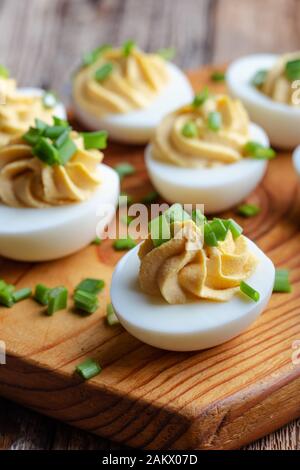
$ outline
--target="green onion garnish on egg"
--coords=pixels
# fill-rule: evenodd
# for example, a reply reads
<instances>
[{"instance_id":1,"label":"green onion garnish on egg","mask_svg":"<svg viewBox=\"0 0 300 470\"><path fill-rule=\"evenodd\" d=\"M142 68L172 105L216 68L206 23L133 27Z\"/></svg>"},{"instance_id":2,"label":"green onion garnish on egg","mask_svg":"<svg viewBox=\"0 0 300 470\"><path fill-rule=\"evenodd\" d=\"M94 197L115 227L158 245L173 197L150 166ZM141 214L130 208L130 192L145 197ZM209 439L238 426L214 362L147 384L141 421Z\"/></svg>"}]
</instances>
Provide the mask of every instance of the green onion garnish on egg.
<instances>
[{"instance_id":1,"label":"green onion garnish on egg","mask_svg":"<svg viewBox=\"0 0 300 470\"><path fill-rule=\"evenodd\" d=\"M256 87L258 88L261 87L264 83L266 79L268 71L266 70L258 70L253 77L251 81L251 84Z\"/></svg>"},{"instance_id":2,"label":"green onion garnish on egg","mask_svg":"<svg viewBox=\"0 0 300 470\"><path fill-rule=\"evenodd\" d=\"M285 69L285 73L287 77L290 81L294 81L300 79L300 59L295 59L297 60L288 61L286 64Z\"/></svg>"},{"instance_id":3,"label":"green onion garnish on egg","mask_svg":"<svg viewBox=\"0 0 300 470\"><path fill-rule=\"evenodd\" d=\"M263 145L258 142L254 141L251 141L247 142L244 148L244 152L246 156L257 159L264 160L268 160L273 159L276 155L276 153L272 148L263 146Z\"/></svg>"},{"instance_id":4,"label":"green onion garnish on egg","mask_svg":"<svg viewBox=\"0 0 300 470\"><path fill-rule=\"evenodd\" d=\"M196 94L192 103L193 106L197 108L198 107L203 105L205 101L209 98L209 91L208 87L204 87L203 90L197 93Z\"/></svg>"},{"instance_id":5,"label":"green onion garnish on egg","mask_svg":"<svg viewBox=\"0 0 300 470\"><path fill-rule=\"evenodd\" d=\"M275 274L275 279L274 283L273 292L290 293L292 289L291 285L289 281L289 270L285 269L276 269Z\"/></svg>"},{"instance_id":6,"label":"green onion garnish on egg","mask_svg":"<svg viewBox=\"0 0 300 470\"><path fill-rule=\"evenodd\" d=\"M207 125L209 129L215 132L216 132L221 128L222 124L222 117L220 113L216 111L211 111L208 115L207 121Z\"/></svg>"},{"instance_id":7,"label":"green onion garnish on egg","mask_svg":"<svg viewBox=\"0 0 300 470\"><path fill-rule=\"evenodd\" d=\"M231 231L233 238L234 239L238 238L242 233L243 232L243 228L235 221L232 219L222 219L223 222L226 228L227 228Z\"/></svg>"},{"instance_id":8,"label":"green onion garnish on egg","mask_svg":"<svg viewBox=\"0 0 300 470\"><path fill-rule=\"evenodd\" d=\"M104 149L107 147L107 143L108 133L105 131L97 131L93 132L83 132L82 134L84 142L84 146L86 150L93 149Z\"/></svg>"},{"instance_id":9,"label":"green onion garnish on egg","mask_svg":"<svg viewBox=\"0 0 300 470\"><path fill-rule=\"evenodd\" d=\"M59 155L57 150L54 145L49 142L46 137L40 137L35 145L32 150L33 154L39 158L39 159L45 163L50 166L57 165L60 163Z\"/></svg>"},{"instance_id":10,"label":"green onion garnish on egg","mask_svg":"<svg viewBox=\"0 0 300 470\"><path fill-rule=\"evenodd\" d=\"M247 296L255 302L258 302L260 298L260 295L258 291L257 291L244 281L241 281L240 286L240 290Z\"/></svg>"},{"instance_id":11,"label":"green onion garnish on egg","mask_svg":"<svg viewBox=\"0 0 300 470\"><path fill-rule=\"evenodd\" d=\"M207 246L218 246L218 240L215 233L214 232L211 227L208 223L204 225L204 241Z\"/></svg>"},{"instance_id":12,"label":"green onion garnish on egg","mask_svg":"<svg viewBox=\"0 0 300 470\"><path fill-rule=\"evenodd\" d=\"M190 122L186 122L182 128L181 132L183 136L189 138L193 138L197 136L198 134L198 130L197 125L192 121L188 121Z\"/></svg>"},{"instance_id":13,"label":"green onion garnish on egg","mask_svg":"<svg viewBox=\"0 0 300 470\"><path fill-rule=\"evenodd\" d=\"M82 64L83 66L87 66L91 65L96 62L99 57L106 51L112 48L112 46L108 44L103 44L105 45L102 45L93 49L93 50L87 52L83 55Z\"/></svg>"},{"instance_id":14,"label":"green onion garnish on egg","mask_svg":"<svg viewBox=\"0 0 300 470\"><path fill-rule=\"evenodd\" d=\"M89 358L82 362L81 364L77 365L75 369L78 374L85 380L88 380L96 376L100 373L102 369L98 362L97 362L93 359Z\"/></svg>"},{"instance_id":15,"label":"green onion garnish on egg","mask_svg":"<svg viewBox=\"0 0 300 470\"><path fill-rule=\"evenodd\" d=\"M98 68L95 72L94 77L96 81L101 82L105 80L109 77L113 70L113 64L109 62L107 62L107 63Z\"/></svg>"},{"instance_id":16,"label":"green onion garnish on egg","mask_svg":"<svg viewBox=\"0 0 300 470\"><path fill-rule=\"evenodd\" d=\"M223 223L222 219L216 218L214 218L209 224L210 227L214 233L218 241L224 241L226 237L228 231L228 227Z\"/></svg>"},{"instance_id":17,"label":"green onion garnish on egg","mask_svg":"<svg viewBox=\"0 0 300 470\"><path fill-rule=\"evenodd\" d=\"M125 57L127 57L131 54L132 50L136 47L136 43L132 40L127 40L127 41L123 43L122 48L122 52Z\"/></svg>"}]
</instances>

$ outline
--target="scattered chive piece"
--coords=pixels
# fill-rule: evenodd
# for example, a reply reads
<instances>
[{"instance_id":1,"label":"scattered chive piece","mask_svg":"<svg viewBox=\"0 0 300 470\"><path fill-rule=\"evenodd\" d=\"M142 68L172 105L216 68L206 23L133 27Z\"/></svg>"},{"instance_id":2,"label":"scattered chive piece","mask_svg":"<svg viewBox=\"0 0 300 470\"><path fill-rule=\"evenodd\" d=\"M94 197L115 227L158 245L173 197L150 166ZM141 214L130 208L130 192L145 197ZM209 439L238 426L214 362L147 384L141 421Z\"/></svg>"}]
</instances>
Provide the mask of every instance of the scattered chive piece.
<instances>
[{"instance_id":1,"label":"scattered chive piece","mask_svg":"<svg viewBox=\"0 0 300 470\"><path fill-rule=\"evenodd\" d=\"M0 280L0 290L4 289L7 285L5 281L1 279Z\"/></svg>"},{"instance_id":2,"label":"scattered chive piece","mask_svg":"<svg viewBox=\"0 0 300 470\"><path fill-rule=\"evenodd\" d=\"M197 125L192 121L190 121L185 123L181 130L181 132L184 137L191 138L196 137L198 133Z\"/></svg>"},{"instance_id":3,"label":"scattered chive piece","mask_svg":"<svg viewBox=\"0 0 300 470\"><path fill-rule=\"evenodd\" d=\"M72 139L68 137L63 144L59 147L58 152L60 163L60 164L65 165L69 160L76 152L77 148L75 144Z\"/></svg>"},{"instance_id":4,"label":"scattered chive piece","mask_svg":"<svg viewBox=\"0 0 300 470\"><path fill-rule=\"evenodd\" d=\"M88 292L84 290L75 290L74 296L74 300L75 306L76 308L89 314L93 313L98 309L99 305L98 299L96 295L90 292Z\"/></svg>"},{"instance_id":5,"label":"scattered chive piece","mask_svg":"<svg viewBox=\"0 0 300 470\"><path fill-rule=\"evenodd\" d=\"M242 233L243 232L243 228L235 221L233 219L229 219L227 220L222 220L226 228L230 230L234 239L238 238Z\"/></svg>"},{"instance_id":6,"label":"scattered chive piece","mask_svg":"<svg viewBox=\"0 0 300 470\"><path fill-rule=\"evenodd\" d=\"M97 81L101 82L108 78L111 73L112 73L113 69L113 64L109 62L107 62L107 63L103 65L95 71L94 77Z\"/></svg>"},{"instance_id":7,"label":"scattered chive piece","mask_svg":"<svg viewBox=\"0 0 300 470\"><path fill-rule=\"evenodd\" d=\"M7 287L2 288L0 292L0 305L10 308L14 305L14 301L13 298L12 293Z\"/></svg>"},{"instance_id":8,"label":"scattered chive piece","mask_svg":"<svg viewBox=\"0 0 300 470\"><path fill-rule=\"evenodd\" d=\"M122 46L122 51L124 56L127 57L131 54L132 50L136 47L136 43L132 40L127 40Z\"/></svg>"},{"instance_id":9,"label":"scattered chive piece","mask_svg":"<svg viewBox=\"0 0 300 470\"><path fill-rule=\"evenodd\" d=\"M291 285L289 281L289 271L286 269L276 269L275 274L275 279L274 283L273 292L290 293L292 289Z\"/></svg>"},{"instance_id":10,"label":"scattered chive piece","mask_svg":"<svg viewBox=\"0 0 300 470\"><path fill-rule=\"evenodd\" d=\"M211 75L211 80L217 82L221 82L225 80L225 73L221 71L214 71Z\"/></svg>"},{"instance_id":11,"label":"scattered chive piece","mask_svg":"<svg viewBox=\"0 0 300 470\"><path fill-rule=\"evenodd\" d=\"M47 109L51 109L55 107L57 103L57 99L56 95L52 92L51 91L47 91L43 94L42 98L43 106Z\"/></svg>"},{"instance_id":12,"label":"scattered chive piece","mask_svg":"<svg viewBox=\"0 0 300 470\"><path fill-rule=\"evenodd\" d=\"M252 204L243 204L238 207L237 212L240 215L244 217L252 217L260 213L261 209L259 206Z\"/></svg>"},{"instance_id":13,"label":"scattered chive piece","mask_svg":"<svg viewBox=\"0 0 300 470\"><path fill-rule=\"evenodd\" d=\"M70 127L68 121L67 121L64 119L62 119L56 116L53 116L53 122L55 126L59 126L66 127L64 128Z\"/></svg>"},{"instance_id":14,"label":"scattered chive piece","mask_svg":"<svg viewBox=\"0 0 300 470\"><path fill-rule=\"evenodd\" d=\"M94 132L86 132L82 133L83 138L84 142L84 146L86 150L93 149L105 149L107 145L107 141L108 133L105 131L96 131Z\"/></svg>"},{"instance_id":15,"label":"scattered chive piece","mask_svg":"<svg viewBox=\"0 0 300 470\"><path fill-rule=\"evenodd\" d=\"M13 293L12 296L13 300L15 303L26 299L32 296L32 290L29 288L23 288Z\"/></svg>"},{"instance_id":16,"label":"scattered chive piece","mask_svg":"<svg viewBox=\"0 0 300 470\"><path fill-rule=\"evenodd\" d=\"M264 147L263 145L258 142L254 141L251 141L247 142L244 148L245 155L256 159L264 159L268 160L272 159L276 156L276 152L273 149L268 147Z\"/></svg>"},{"instance_id":17,"label":"scattered chive piece","mask_svg":"<svg viewBox=\"0 0 300 470\"><path fill-rule=\"evenodd\" d=\"M222 117L220 113L216 111L213 111L209 113L207 123L209 129L215 132L219 130L221 128L222 122Z\"/></svg>"},{"instance_id":18,"label":"scattered chive piece","mask_svg":"<svg viewBox=\"0 0 300 470\"><path fill-rule=\"evenodd\" d=\"M90 358L88 358L82 363L76 366L76 371L83 379L88 380L96 376L100 373L102 369L98 362Z\"/></svg>"},{"instance_id":19,"label":"scattered chive piece","mask_svg":"<svg viewBox=\"0 0 300 470\"><path fill-rule=\"evenodd\" d=\"M292 81L300 79L300 59L295 59L297 60L288 61L286 64L285 69L285 73L287 77L290 81Z\"/></svg>"},{"instance_id":20,"label":"scattered chive piece","mask_svg":"<svg viewBox=\"0 0 300 470\"><path fill-rule=\"evenodd\" d=\"M246 295L253 300L253 301L258 302L260 298L260 295L258 291L257 291L245 282L243 281L241 281L240 286L240 290Z\"/></svg>"},{"instance_id":21,"label":"scattered chive piece","mask_svg":"<svg viewBox=\"0 0 300 470\"><path fill-rule=\"evenodd\" d=\"M36 144L33 148L32 151L35 156L36 156L45 163L50 166L56 165L60 163L58 152L54 145L49 142L46 137L40 137Z\"/></svg>"},{"instance_id":22,"label":"scattered chive piece","mask_svg":"<svg viewBox=\"0 0 300 470\"><path fill-rule=\"evenodd\" d=\"M102 241L99 237L97 237L93 240L92 244L94 245L98 245L97 246L101 245Z\"/></svg>"},{"instance_id":23,"label":"scattered chive piece","mask_svg":"<svg viewBox=\"0 0 300 470\"><path fill-rule=\"evenodd\" d=\"M253 77L251 81L251 84L256 87L258 88L261 87L264 83L266 79L268 71L266 70L258 70Z\"/></svg>"},{"instance_id":24,"label":"scattered chive piece","mask_svg":"<svg viewBox=\"0 0 300 470\"><path fill-rule=\"evenodd\" d=\"M67 306L67 302L68 292L66 288L62 286L54 288L50 290L48 297L48 304L47 315L51 316L52 315L57 311L65 309Z\"/></svg>"},{"instance_id":25,"label":"scattered chive piece","mask_svg":"<svg viewBox=\"0 0 300 470\"><path fill-rule=\"evenodd\" d=\"M204 87L202 91L201 91L196 94L192 103L194 107L198 107L203 105L206 100L207 100L209 96L209 92L208 87Z\"/></svg>"},{"instance_id":26,"label":"scattered chive piece","mask_svg":"<svg viewBox=\"0 0 300 470\"><path fill-rule=\"evenodd\" d=\"M206 218L199 209L196 209L192 211L192 219L198 227L204 224L207 220Z\"/></svg>"},{"instance_id":27,"label":"scattered chive piece","mask_svg":"<svg viewBox=\"0 0 300 470\"><path fill-rule=\"evenodd\" d=\"M172 60L175 56L176 52L174 48L162 48L158 50L157 53L159 55L165 60Z\"/></svg>"},{"instance_id":28,"label":"scattered chive piece","mask_svg":"<svg viewBox=\"0 0 300 470\"><path fill-rule=\"evenodd\" d=\"M205 224L204 227L204 240L206 245L211 246L216 246L218 245L218 241L216 236L214 232L210 226L210 224Z\"/></svg>"},{"instance_id":29,"label":"scattered chive piece","mask_svg":"<svg viewBox=\"0 0 300 470\"><path fill-rule=\"evenodd\" d=\"M183 209L182 205L178 203L175 203L166 210L163 215L166 219L169 224L176 222L182 222L186 220L190 220L191 216L185 211Z\"/></svg>"},{"instance_id":30,"label":"scattered chive piece","mask_svg":"<svg viewBox=\"0 0 300 470\"><path fill-rule=\"evenodd\" d=\"M130 216L126 214L127 215L122 216L121 219L122 223L123 223L128 226L130 225L130 224L134 219L134 217Z\"/></svg>"},{"instance_id":31,"label":"scattered chive piece","mask_svg":"<svg viewBox=\"0 0 300 470\"><path fill-rule=\"evenodd\" d=\"M118 165L114 167L115 170L118 174L121 181L125 176L128 176L134 174L136 170L135 170L134 166L129 163L125 162L123 163Z\"/></svg>"},{"instance_id":32,"label":"scattered chive piece","mask_svg":"<svg viewBox=\"0 0 300 470\"><path fill-rule=\"evenodd\" d=\"M100 56L101 54L107 50L111 49L111 45L107 44L104 44L104 45L97 47L90 51L86 52L83 56L82 64L85 66L91 65L96 62L96 61Z\"/></svg>"},{"instance_id":33,"label":"scattered chive piece","mask_svg":"<svg viewBox=\"0 0 300 470\"><path fill-rule=\"evenodd\" d=\"M57 139L63 134L67 133L67 136L70 129L70 128L67 129L63 126L59 125L55 125L53 126L49 126L44 130L43 135L45 137L47 137L51 139L52 140ZM57 145L57 141L56 140L56 144L59 148L60 145Z\"/></svg>"},{"instance_id":34,"label":"scattered chive piece","mask_svg":"<svg viewBox=\"0 0 300 470\"><path fill-rule=\"evenodd\" d=\"M133 248L136 246L136 242L130 237L128 236L127 238L115 240L115 241L113 245L114 249L118 251L128 250Z\"/></svg>"},{"instance_id":35,"label":"scattered chive piece","mask_svg":"<svg viewBox=\"0 0 300 470\"><path fill-rule=\"evenodd\" d=\"M218 218L214 218L209 224L210 227L214 233L218 241L224 241L226 237L228 231L228 227L226 227L222 220Z\"/></svg>"},{"instance_id":36,"label":"scattered chive piece","mask_svg":"<svg viewBox=\"0 0 300 470\"><path fill-rule=\"evenodd\" d=\"M87 278L82 281L76 286L75 291L79 290L94 294L97 294L102 291L105 285L104 281L100 279Z\"/></svg>"},{"instance_id":37,"label":"scattered chive piece","mask_svg":"<svg viewBox=\"0 0 300 470\"><path fill-rule=\"evenodd\" d=\"M142 198L141 202L145 204L149 204L153 203L157 200L159 196L157 192L156 191L152 191L150 192Z\"/></svg>"},{"instance_id":38,"label":"scattered chive piece","mask_svg":"<svg viewBox=\"0 0 300 470\"><path fill-rule=\"evenodd\" d=\"M111 303L107 305L107 313L106 317L107 319L107 323L111 326L113 326L120 323L115 313L115 311Z\"/></svg>"},{"instance_id":39,"label":"scattered chive piece","mask_svg":"<svg viewBox=\"0 0 300 470\"><path fill-rule=\"evenodd\" d=\"M35 289L34 298L36 301L42 305L48 305L49 295L51 289L42 284L38 284Z\"/></svg>"},{"instance_id":40,"label":"scattered chive piece","mask_svg":"<svg viewBox=\"0 0 300 470\"><path fill-rule=\"evenodd\" d=\"M9 73L8 69L4 66L0 64L0 77L5 78L9 78Z\"/></svg>"}]
</instances>

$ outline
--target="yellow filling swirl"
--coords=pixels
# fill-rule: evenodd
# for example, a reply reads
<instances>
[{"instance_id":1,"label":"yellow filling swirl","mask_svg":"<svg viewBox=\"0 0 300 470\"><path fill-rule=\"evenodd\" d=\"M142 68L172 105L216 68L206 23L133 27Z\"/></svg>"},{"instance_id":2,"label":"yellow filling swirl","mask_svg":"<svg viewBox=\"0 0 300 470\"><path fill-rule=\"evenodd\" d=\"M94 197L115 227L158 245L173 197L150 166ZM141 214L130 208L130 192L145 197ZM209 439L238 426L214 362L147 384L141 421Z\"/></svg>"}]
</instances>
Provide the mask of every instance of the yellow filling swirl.
<instances>
[{"instance_id":1,"label":"yellow filling swirl","mask_svg":"<svg viewBox=\"0 0 300 470\"><path fill-rule=\"evenodd\" d=\"M7 144L13 139L20 136L26 132L34 123L36 117L50 124L54 113L52 108L44 108L42 97L25 95L18 91L16 87L16 81L12 79L6 79L0 78L0 97L2 100L2 104L0 104L0 147L1 147Z\"/></svg>"},{"instance_id":2,"label":"yellow filling swirl","mask_svg":"<svg viewBox=\"0 0 300 470\"><path fill-rule=\"evenodd\" d=\"M158 127L153 140L153 158L182 167L208 167L236 162L242 158L244 146L249 139L249 121L247 113L240 101L231 99L228 95L219 95L210 97L200 106L188 105L166 116ZM220 119L220 128L216 130L211 129L209 125L210 115L217 113ZM185 125L192 124L196 134L192 136L186 136L184 132Z\"/></svg>"},{"instance_id":3,"label":"yellow filling swirl","mask_svg":"<svg viewBox=\"0 0 300 470\"><path fill-rule=\"evenodd\" d=\"M187 303L189 296L217 301L229 301L239 289L240 282L246 279L254 272L257 262L255 256L249 251L246 238L242 235L234 240L229 230L224 242L219 242L217 248L204 245L193 248L190 244L200 237L195 233L199 230L192 220L181 223L175 223L175 231L183 228L181 237L175 237L157 247L154 246L150 238L144 241L139 250L139 255L141 262L139 277L140 286L145 293L152 295L160 295L170 304Z\"/></svg>"},{"instance_id":4,"label":"yellow filling swirl","mask_svg":"<svg viewBox=\"0 0 300 470\"><path fill-rule=\"evenodd\" d=\"M103 52L97 60L89 66L82 67L77 73L74 79L73 86L73 97L75 102L84 110L88 113L96 117L112 113L127 113L134 110L149 107L161 91L167 84L169 80L169 73L165 62L158 54L147 54L138 49L134 48L126 57L121 49L109 49ZM108 64L111 66L111 72L104 79L96 79L97 71Z\"/></svg>"},{"instance_id":5,"label":"yellow filling swirl","mask_svg":"<svg viewBox=\"0 0 300 470\"><path fill-rule=\"evenodd\" d=\"M0 201L9 206L39 208L79 202L89 199L92 194L101 182L98 166L103 158L103 154L97 150L85 150L81 136L74 131L70 134L78 149L72 157L64 166L60 165L48 166L33 155L31 146L21 139L16 139L0 150Z\"/></svg>"}]
</instances>

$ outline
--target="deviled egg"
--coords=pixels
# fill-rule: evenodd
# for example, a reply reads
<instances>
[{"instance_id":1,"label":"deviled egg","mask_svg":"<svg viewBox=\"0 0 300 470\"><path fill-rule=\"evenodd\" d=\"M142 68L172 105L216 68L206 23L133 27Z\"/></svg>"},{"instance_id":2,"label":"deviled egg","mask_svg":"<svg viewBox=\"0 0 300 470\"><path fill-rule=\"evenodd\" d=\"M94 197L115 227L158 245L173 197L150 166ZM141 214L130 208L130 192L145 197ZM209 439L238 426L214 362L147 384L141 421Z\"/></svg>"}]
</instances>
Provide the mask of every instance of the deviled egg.
<instances>
[{"instance_id":1,"label":"deviled egg","mask_svg":"<svg viewBox=\"0 0 300 470\"><path fill-rule=\"evenodd\" d=\"M112 303L119 321L127 331L145 343L163 349L181 351L191 351L212 347L227 341L236 336L249 326L265 308L271 296L275 277L275 270L272 262L255 244L241 234L241 229L232 219L228 220L215 219L209 223L196 213L192 218L185 215L181 218L171 218L172 208L150 223L150 236L137 247L128 252L118 264L112 278L111 295Z\"/></svg>"},{"instance_id":2,"label":"deviled egg","mask_svg":"<svg viewBox=\"0 0 300 470\"><path fill-rule=\"evenodd\" d=\"M146 164L151 181L157 190L168 202L192 203L205 204L205 213L212 213L228 209L243 200L259 183L265 174L268 158L273 158L275 154L273 150L268 148L269 143L266 133L258 126L249 122L248 116L242 104L226 95L209 95L208 90L206 88L196 96L191 104L180 108L166 116L158 126L151 144L146 148L145 155Z\"/></svg>"},{"instance_id":3,"label":"deviled egg","mask_svg":"<svg viewBox=\"0 0 300 470\"><path fill-rule=\"evenodd\" d=\"M33 126L36 119L40 119L50 124L54 115L62 119L66 119L66 112L62 103L58 102L53 93L44 91L43 89L29 87L25 88L17 88L16 81L8 76L8 72L4 73L5 69L1 66L0 87L0 147L8 144L11 140L24 134L32 124Z\"/></svg>"},{"instance_id":4,"label":"deviled egg","mask_svg":"<svg viewBox=\"0 0 300 470\"><path fill-rule=\"evenodd\" d=\"M45 261L68 255L86 246L96 237L97 213L104 208L103 215L106 219L103 227L110 222L117 204L119 193L119 177L115 171L101 163L103 155L99 149L105 148L107 133L103 131L79 134L71 129L67 121L54 117L52 126L40 120L21 137L12 140L0 150L0 255L20 261Z\"/></svg>"},{"instance_id":5,"label":"deviled egg","mask_svg":"<svg viewBox=\"0 0 300 470\"><path fill-rule=\"evenodd\" d=\"M75 74L73 81L73 105L77 118L88 128L92 130L101 128L107 130L111 138L119 141L139 144L148 142L160 120L165 114L190 101L193 95L192 89L188 80L181 70L173 64L166 60L158 53L148 54L137 48L132 41L128 41L120 48L113 48L106 45L98 48L85 55L82 65Z\"/></svg>"},{"instance_id":6,"label":"deviled egg","mask_svg":"<svg viewBox=\"0 0 300 470\"><path fill-rule=\"evenodd\" d=\"M252 120L260 125L266 130L272 145L283 148L290 149L300 144L300 51L281 56L273 54L257 54L241 58L231 64L226 74L228 89L233 96L241 100L248 111Z\"/></svg>"}]
</instances>

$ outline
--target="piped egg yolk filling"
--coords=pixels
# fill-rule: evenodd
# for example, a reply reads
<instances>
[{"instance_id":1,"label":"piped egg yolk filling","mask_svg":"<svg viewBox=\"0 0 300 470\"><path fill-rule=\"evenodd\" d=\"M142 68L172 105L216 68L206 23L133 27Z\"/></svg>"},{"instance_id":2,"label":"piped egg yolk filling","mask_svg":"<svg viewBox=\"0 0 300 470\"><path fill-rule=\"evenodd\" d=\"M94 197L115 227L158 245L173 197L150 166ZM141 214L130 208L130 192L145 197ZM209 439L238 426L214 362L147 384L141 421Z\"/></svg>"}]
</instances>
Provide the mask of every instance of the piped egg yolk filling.
<instances>
[{"instance_id":1,"label":"piped egg yolk filling","mask_svg":"<svg viewBox=\"0 0 300 470\"><path fill-rule=\"evenodd\" d=\"M203 241L199 243L203 239L200 228L191 220L181 222L174 222L173 231L176 235L158 246L154 246L151 237L144 241L139 250L139 255L141 262L139 274L139 280L141 288L146 294L162 296L170 304L180 304L187 303L190 297L215 301L229 301L239 289L241 281L246 280L255 270L257 263L256 257L249 251L246 239L242 234L235 239L229 229L224 240L218 242L217 246L209 246Z\"/></svg>"},{"instance_id":2,"label":"piped egg yolk filling","mask_svg":"<svg viewBox=\"0 0 300 470\"><path fill-rule=\"evenodd\" d=\"M84 110L88 113L96 117L114 113L128 113L128 112L149 107L163 89L168 83L170 78L165 60L157 54L147 54L133 46L133 49L126 55L122 48L118 49L106 48L92 64L81 67L75 76L73 84L73 96L76 103Z\"/></svg>"},{"instance_id":3,"label":"piped egg yolk filling","mask_svg":"<svg viewBox=\"0 0 300 470\"><path fill-rule=\"evenodd\" d=\"M0 147L1 147L7 144L13 139L22 135L34 122L35 118L38 118L50 124L54 112L52 108L44 106L43 97L39 96L31 96L23 94L17 90L16 81L13 79L0 78L0 97L1 101L0 108Z\"/></svg>"}]
</instances>

